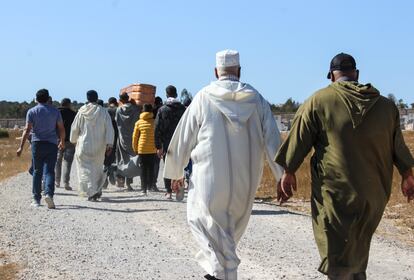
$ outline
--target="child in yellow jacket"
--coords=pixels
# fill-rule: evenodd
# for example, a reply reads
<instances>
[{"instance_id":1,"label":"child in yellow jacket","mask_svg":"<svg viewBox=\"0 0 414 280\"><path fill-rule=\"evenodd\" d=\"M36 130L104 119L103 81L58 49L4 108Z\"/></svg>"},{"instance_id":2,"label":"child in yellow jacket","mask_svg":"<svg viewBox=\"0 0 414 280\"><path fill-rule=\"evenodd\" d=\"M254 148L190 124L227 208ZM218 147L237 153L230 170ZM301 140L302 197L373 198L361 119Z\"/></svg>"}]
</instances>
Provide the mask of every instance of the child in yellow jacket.
<instances>
[{"instance_id":1,"label":"child in yellow jacket","mask_svg":"<svg viewBox=\"0 0 414 280\"><path fill-rule=\"evenodd\" d=\"M153 109L151 104L143 104L143 111L140 115L140 119L135 123L132 142L132 147L135 153L139 154L139 158L141 170L141 180L142 194L145 195L147 194L147 190L152 187L154 183L154 169L156 153L156 150L154 138L154 131L155 127L153 113L152 114Z\"/></svg>"}]
</instances>

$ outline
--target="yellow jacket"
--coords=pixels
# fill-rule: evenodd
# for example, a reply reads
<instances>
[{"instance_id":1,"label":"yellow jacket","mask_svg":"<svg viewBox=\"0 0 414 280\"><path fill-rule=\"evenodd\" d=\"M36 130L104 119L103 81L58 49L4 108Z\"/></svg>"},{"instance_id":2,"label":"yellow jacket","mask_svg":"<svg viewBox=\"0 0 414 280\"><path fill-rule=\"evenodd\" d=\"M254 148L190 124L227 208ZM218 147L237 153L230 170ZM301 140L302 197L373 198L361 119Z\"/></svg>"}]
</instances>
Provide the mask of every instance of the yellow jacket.
<instances>
[{"instance_id":1,"label":"yellow jacket","mask_svg":"<svg viewBox=\"0 0 414 280\"><path fill-rule=\"evenodd\" d=\"M155 127L154 120L152 112L144 112L140 114L140 118L135 124L133 135L132 143L132 147L135 153L140 154L155 154L156 150L154 136L154 131Z\"/></svg>"}]
</instances>

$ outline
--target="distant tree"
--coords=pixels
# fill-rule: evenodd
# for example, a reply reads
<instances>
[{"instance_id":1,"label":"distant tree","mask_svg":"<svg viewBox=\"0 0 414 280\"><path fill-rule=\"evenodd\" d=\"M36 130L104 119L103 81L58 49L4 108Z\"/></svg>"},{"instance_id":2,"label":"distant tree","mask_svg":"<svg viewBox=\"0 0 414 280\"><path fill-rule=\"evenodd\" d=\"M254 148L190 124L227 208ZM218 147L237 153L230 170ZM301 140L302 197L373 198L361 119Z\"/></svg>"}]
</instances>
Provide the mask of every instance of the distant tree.
<instances>
[{"instance_id":1,"label":"distant tree","mask_svg":"<svg viewBox=\"0 0 414 280\"><path fill-rule=\"evenodd\" d=\"M290 98L283 104L276 105L274 104L271 105L271 109L273 113L295 113L298 109L300 107L300 103L295 101L291 98Z\"/></svg>"},{"instance_id":2,"label":"distant tree","mask_svg":"<svg viewBox=\"0 0 414 280\"><path fill-rule=\"evenodd\" d=\"M414 110L414 103L412 103L410 105L412 110L413 108Z\"/></svg>"},{"instance_id":3,"label":"distant tree","mask_svg":"<svg viewBox=\"0 0 414 280\"><path fill-rule=\"evenodd\" d=\"M404 103L403 99L399 99L397 104L398 108L403 109L407 109L408 107L409 106L405 103Z\"/></svg>"},{"instance_id":4,"label":"distant tree","mask_svg":"<svg viewBox=\"0 0 414 280\"><path fill-rule=\"evenodd\" d=\"M2 100L4 101L0 101L0 119L21 119L25 118L28 110L33 107L37 104L34 99L29 103L25 101L20 103L18 102L12 102L6 101ZM77 111L80 107L84 105L83 103L79 103L75 101L73 103L73 109ZM52 103L57 108L60 104L56 102Z\"/></svg>"},{"instance_id":5,"label":"distant tree","mask_svg":"<svg viewBox=\"0 0 414 280\"><path fill-rule=\"evenodd\" d=\"M397 99L394 94L390 93L391 94L387 94L389 95L387 96L389 100L390 100L395 104L397 105L398 103L397 104Z\"/></svg>"}]
</instances>

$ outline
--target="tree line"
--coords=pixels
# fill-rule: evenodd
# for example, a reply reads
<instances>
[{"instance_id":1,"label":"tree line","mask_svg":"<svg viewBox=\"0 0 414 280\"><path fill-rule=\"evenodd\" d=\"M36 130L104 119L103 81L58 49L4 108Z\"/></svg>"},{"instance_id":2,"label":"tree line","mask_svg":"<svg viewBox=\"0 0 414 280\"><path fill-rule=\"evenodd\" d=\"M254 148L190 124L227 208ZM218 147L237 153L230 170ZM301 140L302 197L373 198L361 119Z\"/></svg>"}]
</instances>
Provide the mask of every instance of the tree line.
<instances>
[{"instance_id":1,"label":"tree line","mask_svg":"<svg viewBox=\"0 0 414 280\"><path fill-rule=\"evenodd\" d=\"M35 99L33 100L29 103L30 102L11 102L2 100L4 101L0 101L0 119L20 119L25 118L28 110L36 105ZM284 103L278 104L271 104L271 109L274 114L289 113L295 113L298 109L302 103L296 101L289 97ZM414 103L409 104L402 99L398 99L394 94L390 93L387 97L395 103L398 108L402 109L406 109L410 108L414 109ZM74 110L78 110L84 104L73 100L72 105ZM60 106L59 102L53 100L53 104L56 108Z\"/></svg>"},{"instance_id":2,"label":"tree line","mask_svg":"<svg viewBox=\"0 0 414 280\"><path fill-rule=\"evenodd\" d=\"M33 99L30 103L25 101L23 102L14 102L6 101L2 100L4 101L0 101L0 119L22 119L26 117L26 114L29 109L35 106L36 106L37 103ZM85 103L80 103L76 101L73 101L72 104L73 109L78 110ZM60 106L60 103L56 101L53 101L53 106L58 107Z\"/></svg>"}]
</instances>

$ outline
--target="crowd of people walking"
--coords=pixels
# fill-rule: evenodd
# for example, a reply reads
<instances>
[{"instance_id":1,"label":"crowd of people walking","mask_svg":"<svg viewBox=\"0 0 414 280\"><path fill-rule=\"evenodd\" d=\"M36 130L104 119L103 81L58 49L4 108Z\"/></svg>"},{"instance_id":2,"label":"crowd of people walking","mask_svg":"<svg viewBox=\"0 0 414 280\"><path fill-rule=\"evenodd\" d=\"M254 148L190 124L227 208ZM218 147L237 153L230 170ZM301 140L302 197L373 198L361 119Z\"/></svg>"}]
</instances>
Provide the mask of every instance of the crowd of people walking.
<instances>
[{"instance_id":1,"label":"crowd of people walking","mask_svg":"<svg viewBox=\"0 0 414 280\"><path fill-rule=\"evenodd\" d=\"M138 105L123 91L118 98L110 97L106 106L102 100L98 99L98 94L95 90L91 90L86 93L87 103L76 112L73 110L70 98L63 98L58 109L52 105L51 98L47 89L41 89L35 94L38 105L30 110L27 115L27 123L18 152L20 154L27 139L31 143L32 153L33 197L32 206L40 206L42 189L45 196L45 201L49 208L55 208L53 197L55 187L62 187L69 191L73 189L70 180L71 167L75 159L78 171L78 183L77 188L80 196L86 197L90 201L96 201L101 198L103 189L107 188L110 183L121 189L128 191L134 191L132 186L134 177L141 177L141 195L147 195L148 190L158 192L157 179L159 172L160 159L164 157L168 144L183 113L186 108L177 97L177 89L171 85L166 88L167 99L164 105L161 97L157 96L154 105L148 104ZM165 177L166 199L172 199L171 180ZM58 145L57 150L48 148L52 145ZM187 96L184 100L188 103L191 97Z\"/></svg>"},{"instance_id":2,"label":"crowd of people walking","mask_svg":"<svg viewBox=\"0 0 414 280\"><path fill-rule=\"evenodd\" d=\"M185 182L188 181L187 217L190 228L200 248L196 258L207 274L206 279L236 280L240 260L237 254L237 246L246 229L251 213L256 191L261 179L265 157L277 182L277 195L281 202L287 201L296 189L296 171L313 148L314 154L311 161L312 191L311 205L314 234L321 258L319 270L330 279L343 280L365 280L371 239L380 221L390 195L393 168L395 164L402 178L401 189L408 202L414 199L413 157L405 144L400 127L399 114L395 105L370 84L361 84L355 59L348 54L340 53L332 59L327 77L331 82L329 86L315 93L302 105L296 115L289 135L283 144L269 104L251 84L240 82L241 72L239 53L230 49L216 53L215 81L200 90L192 100L177 100L177 89L173 86L167 86L165 103L158 97L155 104L136 105L123 91L118 100L110 98L106 109L98 99L98 93L92 89L86 93L87 102L76 114L70 110L70 99L64 99L59 110L47 104L50 94L44 89L37 91L36 99L39 104L27 112L27 123L17 155L21 153L25 142L30 138L33 158L33 206L39 206L41 197L41 184L44 179L45 200L49 208L54 208L54 186L60 186L62 165L64 189L70 190L69 174L74 157L78 170L78 191L90 201L99 201L103 189L111 183L131 191L134 177L141 176L141 194L145 196L150 190L158 191L157 180L161 158L165 164L163 176L167 199L172 199L173 191L177 193L177 199L181 201Z\"/></svg>"}]
</instances>

